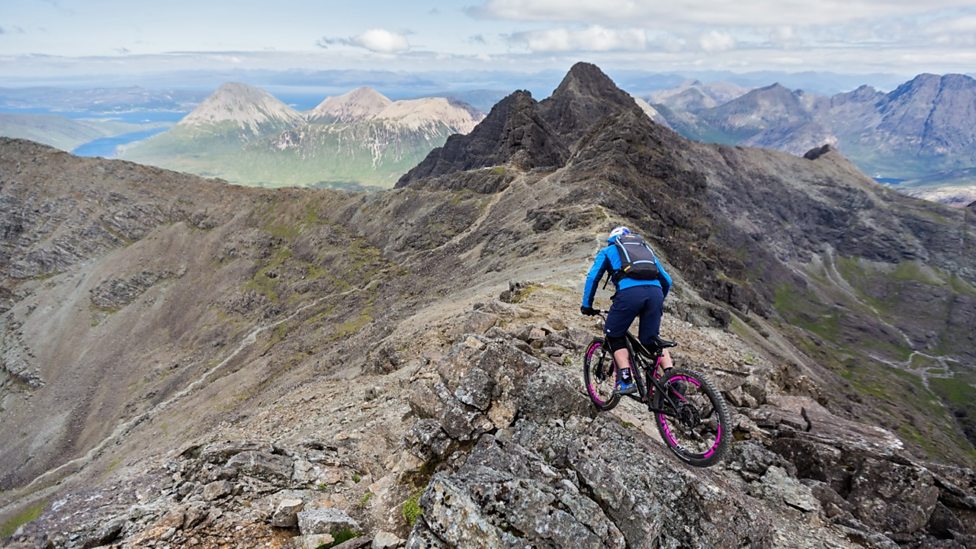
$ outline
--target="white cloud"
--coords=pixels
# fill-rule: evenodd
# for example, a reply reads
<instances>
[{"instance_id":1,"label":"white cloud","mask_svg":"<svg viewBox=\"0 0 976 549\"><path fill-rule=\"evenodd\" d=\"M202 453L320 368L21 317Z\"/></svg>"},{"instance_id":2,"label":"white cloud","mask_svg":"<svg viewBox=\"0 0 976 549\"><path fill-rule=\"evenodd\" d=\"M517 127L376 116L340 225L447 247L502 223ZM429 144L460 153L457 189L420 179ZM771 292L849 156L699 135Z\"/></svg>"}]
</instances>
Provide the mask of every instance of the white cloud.
<instances>
[{"instance_id":1,"label":"white cloud","mask_svg":"<svg viewBox=\"0 0 976 549\"><path fill-rule=\"evenodd\" d=\"M393 53L408 49L409 45L405 35L381 29L370 29L352 39L353 43L374 52Z\"/></svg>"},{"instance_id":2,"label":"white cloud","mask_svg":"<svg viewBox=\"0 0 976 549\"><path fill-rule=\"evenodd\" d=\"M707 52L717 52L726 51L734 48L736 43L735 38L730 34L713 30L700 36L699 43L702 49Z\"/></svg>"},{"instance_id":3,"label":"white cloud","mask_svg":"<svg viewBox=\"0 0 976 549\"><path fill-rule=\"evenodd\" d=\"M611 29L596 25L580 29L572 29L560 28L516 33L508 37L511 43L521 45L533 52L594 51L598 52L615 51L634 51L645 50L647 43L647 38L643 30L637 29Z\"/></svg>"},{"instance_id":4,"label":"white cloud","mask_svg":"<svg viewBox=\"0 0 976 549\"><path fill-rule=\"evenodd\" d=\"M924 3L913 0L820 0L816 2L805 0L672 0L668 2L625 0L486 0L484 4L468 10L471 14L482 17L526 21L567 21L604 24L655 25L670 23L686 23L741 26L768 26L833 24L860 20L925 13L952 7L972 8L972 0L928 0Z\"/></svg>"},{"instance_id":5,"label":"white cloud","mask_svg":"<svg viewBox=\"0 0 976 549\"><path fill-rule=\"evenodd\" d=\"M331 45L345 45L357 47L380 53L398 53L410 48L405 34L378 28L374 28L352 37L339 38L333 37L324 37L317 42L320 47L327 48Z\"/></svg>"}]
</instances>

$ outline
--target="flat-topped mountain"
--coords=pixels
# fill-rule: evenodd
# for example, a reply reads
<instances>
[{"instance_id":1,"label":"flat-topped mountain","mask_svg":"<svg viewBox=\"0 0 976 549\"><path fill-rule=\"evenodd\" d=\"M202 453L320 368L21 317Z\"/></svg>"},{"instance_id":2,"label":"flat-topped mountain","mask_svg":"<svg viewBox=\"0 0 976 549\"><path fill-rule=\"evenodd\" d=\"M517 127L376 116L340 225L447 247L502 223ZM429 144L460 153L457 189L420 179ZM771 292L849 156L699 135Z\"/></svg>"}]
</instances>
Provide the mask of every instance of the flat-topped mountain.
<instances>
[{"instance_id":1,"label":"flat-topped mountain","mask_svg":"<svg viewBox=\"0 0 976 549\"><path fill-rule=\"evenodd\" d=\"M307 119L311 121L320 121L324 123L335 122L359 122L373 117L393 102L370 87L360 87L342 95L326 98L306 115Z\"/></svg>"}]
</instances>

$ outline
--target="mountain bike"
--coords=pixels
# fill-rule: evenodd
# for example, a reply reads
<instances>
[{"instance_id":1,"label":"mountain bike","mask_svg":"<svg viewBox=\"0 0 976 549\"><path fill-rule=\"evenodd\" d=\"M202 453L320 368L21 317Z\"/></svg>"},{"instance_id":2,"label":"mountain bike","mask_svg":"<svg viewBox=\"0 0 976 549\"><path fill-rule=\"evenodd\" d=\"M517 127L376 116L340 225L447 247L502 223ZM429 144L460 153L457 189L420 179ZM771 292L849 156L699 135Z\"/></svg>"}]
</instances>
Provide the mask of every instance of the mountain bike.
<instances>
[{"instance_id":1,"label":"mountain bike","mask_svg":"<svg viewBox=\"0 0 976 549\"><path fill-rule=\"evenodd\" d=\"M650 347L641 344L633 334L628 332L626 337L631 363L630 367L638 390L636 394L626 395L647 406L648 411L654 413L657 427L665 444L679 459L693 466L708 467L721 460L728 448L730 434L729 413L724 399L709 380L699 372L681 368L670 368L665 372L661 365L664 349L677 346L675 342L656 338ZM616 390L616 378L612 353L605 337L597 337L589 344L584 354L583 373L587 393L595 406L602 411L611 410L619 404L621 396ZM606 320L605 311L596 311Z\"/></svg>"}]
</instances>

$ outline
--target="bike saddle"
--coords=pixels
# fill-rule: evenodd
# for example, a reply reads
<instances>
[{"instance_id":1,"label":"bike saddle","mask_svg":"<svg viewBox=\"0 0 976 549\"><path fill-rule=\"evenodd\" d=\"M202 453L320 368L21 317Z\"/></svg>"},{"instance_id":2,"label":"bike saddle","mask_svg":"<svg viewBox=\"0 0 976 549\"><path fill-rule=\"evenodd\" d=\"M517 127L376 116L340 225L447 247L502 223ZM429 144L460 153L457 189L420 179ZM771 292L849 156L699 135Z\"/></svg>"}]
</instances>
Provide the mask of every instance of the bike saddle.
<instances>
[{"instance_id":1,"label":"bike saddle","mask_svg":"<svg viewBox=\"0 0 976 549\"><path fill-rule=\"evenodd\" d=\"M652 344L660 349L664 349L677 346L676 342L663 339L656 335L652 340Z\"/></svg>"}]
</instances>

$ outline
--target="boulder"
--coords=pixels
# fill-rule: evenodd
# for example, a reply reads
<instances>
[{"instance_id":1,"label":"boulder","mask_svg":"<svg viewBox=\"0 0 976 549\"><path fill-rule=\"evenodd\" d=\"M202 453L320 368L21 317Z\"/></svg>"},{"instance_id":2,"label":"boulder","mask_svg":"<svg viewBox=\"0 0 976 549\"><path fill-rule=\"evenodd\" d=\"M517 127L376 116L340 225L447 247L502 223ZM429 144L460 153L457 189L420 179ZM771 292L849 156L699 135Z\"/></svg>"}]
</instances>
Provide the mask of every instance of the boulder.
<instances>
[{"instance_id":1,"label":"boulder","mask_svg":"<svg viewBox=\"0 0 976 549\"><path fill-rule=\"evenodd\" d=\"M342 510L331 508L325 508L321 509L314 509L301 511L297 513L297 519L299 530L303 535L320 534L334 534L339 531L345 529L358 530L360 527L358 523Z\"/></svg>"},{"instance_id":2,"label":"boulder","mask_svg":"<svg viewBox=\"0 0 976 549\"><path fill-rule=\"evenodd\" d=\"M271 525L276 527L287 528L292 528L297 526L297 514L303 509L304 505L303 500L295 498L287 498L280 501L275 508L271 518Z\"/></svg>"}]
</instances>

